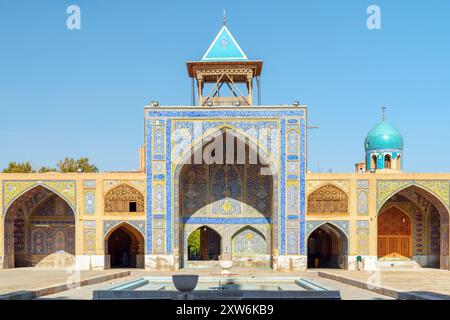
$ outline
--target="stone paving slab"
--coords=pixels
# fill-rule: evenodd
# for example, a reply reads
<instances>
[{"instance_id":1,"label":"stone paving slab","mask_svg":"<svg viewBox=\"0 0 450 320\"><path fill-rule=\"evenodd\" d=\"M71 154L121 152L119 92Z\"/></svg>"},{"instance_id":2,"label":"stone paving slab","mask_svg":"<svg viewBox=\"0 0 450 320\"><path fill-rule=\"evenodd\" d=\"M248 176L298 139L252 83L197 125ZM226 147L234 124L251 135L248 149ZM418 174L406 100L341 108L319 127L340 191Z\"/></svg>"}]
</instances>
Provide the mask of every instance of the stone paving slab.
<instances>
[{"instance_id":1,"label":"stone paving slab","mask_svg":"<svg viewBox=\"0 0 450 320\"><path fill-rule=\"evenodd\" d=\"M338 281L320 277L316 274L311 274L305 277L308 279L310 279L321 285L323 285L330 289L335 290L339 290L341 293L342 300L393 300L394 298L376 293L368 290L357 287Z\"/></svg>"},{"instance_id":2,"label":"stone paving slab","mask_svg":"<svg viewBox=\"0 0 450 320\"><path fill-rule=\"evenodd\" d=\"M25 268L0 270L0 296L4 299L27 299L31 291L33 297L45 295L62 291L75 286L81 286L96 283L110 279L129 275L130 271L106 270L100 270L78 271L76 273L67 269L47 269ZM15 296L10 294L16 293Z\"/></svg>"},{"instance_id":3,"label":"stone paving slab","mask_svg":"<svg viewBox=\"0 0 450 320\"><path fill-rule=\"evenodd\" d=\"M258 269L251 270L247 269L240 270L245 273L242 277L248 279L254 276L253 281L261 281L268 276L273 279L280 278L288 278L294 280L303 277L308 278L333 290L339 290L343 300L384 300L392 298L346 284L340 282L318 277L317 272L311 271L298 273L282 273ZM131 271L131 275L127 277L119 279L115 279L101 283L86 286L53 294L38 298L39 299L73 299L80 300L93 298L93 291L100 290L104 290L116 285L124 284L142 277L149 277L152 279L162 278L169 279L173 272L157 272L135 269ZM191 269L175 273L181 273L198 274L209 277L211 273L217 273L217 269L205 270ZM238 271L233 268L233 271Z\"/></svg>"},{"instance_id":4,"label":"stone paving slab","mask_svg":"<svg viewBox=\"0 0 450 320\"><path fill-rule=\"evenodd\" d=\"M389 271L365 272L338 270L327 270L319 271L318 276L337 281L366 290L391 297L395 299L410 300L450 300L450 272L445 270L425 269L418 271Z\"/></svg>"},{"instance_id":5,"label":"stone paving slab","mask_svg":"<svg viewBox=\"0 0 450 320\"><path fill-rule=\"evenodd\" d=\"M416 294L415 299L450 298L450 271L435 270L380 272L381 284L385 285L384 292L369 291L367 287L368 280L373 279L374 273L368 272L357 272L341 270L321 270L291 273L283 272L274 272L270 270L263 269L233 268L233 272L244 278L254 277L254 281L269 276L273 278L290 278L294 279L304 277L308 278L333 290L340 290L342 298L346 300L369 300L398 299L398 293L407 294L405 293ZM125 269L81 271L81 279L85 280L124 271L130 271L131 275L122 278L110 279L100 283L93 282L81 287L51 294L47 294L40 299L92 299L94 290L100 290L109 286L134 280L143 277L169 277L173 274L196 274L209 277L213 274L217 274L217 268L205 269L192 268L174 272L169 271L157 272L140 269ZM70 274L64 269L59 270L51 269L20 268L8 270L0 270L0 294L15 292L22 290L29 291L65 284ZM318 272L341 277L338 281L327 278L319 277ZM390 294L387 289L396 291ZM346 284L344 278L348 279Z\"/></svg>"}]
</instances>

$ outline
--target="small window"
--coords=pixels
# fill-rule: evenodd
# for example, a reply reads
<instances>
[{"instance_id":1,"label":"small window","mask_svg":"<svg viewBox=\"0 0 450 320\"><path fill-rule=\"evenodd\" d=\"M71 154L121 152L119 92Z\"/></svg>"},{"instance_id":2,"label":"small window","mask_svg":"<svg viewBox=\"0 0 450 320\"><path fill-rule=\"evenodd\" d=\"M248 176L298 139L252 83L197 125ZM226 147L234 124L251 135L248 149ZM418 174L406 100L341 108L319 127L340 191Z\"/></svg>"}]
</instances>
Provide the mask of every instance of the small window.
<instances>
[{"instance_id":1,"label":"small window","mask_svg":"<svg viewBox=\"0 0 450 320\"><path fill-rule=\"evenodd\" d=\"M391 157L388 153L385 157L385 169L391 169Z\"/></svg>"},{"instance_id":2,"label":"small window","mask_svg":"<svg viewBox=\"0 0 450 320\"><path fill-rule=\"evenodd\" d=\"M137 202L136 202L132 201L134 202L129 202L129 212L137 212Z\"/></svg>"},{"instance_id":3,"label":"small window","mask_svg":"<svg viewBox=\"0 0 450 320\"><path fill-rule=\"evenodd\" d=\"M377 157L376 155L372 155L372 159L371 168L372 170L376 170L377 168Z\"/></svg>"}]
</instances>

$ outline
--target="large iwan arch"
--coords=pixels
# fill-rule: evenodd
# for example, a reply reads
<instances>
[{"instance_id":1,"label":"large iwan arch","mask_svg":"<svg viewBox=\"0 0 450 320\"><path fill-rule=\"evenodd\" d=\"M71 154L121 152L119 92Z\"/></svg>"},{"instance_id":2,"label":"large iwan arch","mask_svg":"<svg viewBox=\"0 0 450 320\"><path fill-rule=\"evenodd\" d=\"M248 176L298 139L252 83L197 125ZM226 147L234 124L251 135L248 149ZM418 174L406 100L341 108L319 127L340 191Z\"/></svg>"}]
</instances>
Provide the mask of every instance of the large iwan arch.
<instances>
[{"instance_id":1,"label":"large iwan arch","mask_svg":"<svg viewBox=\"0 0 450 320\"><path fill-rule=\"evenodd\" d=\"M5 254L4 263L4 268L27 267L65 267L74 265L75 261L75 214L70 204L61 196L54 191L42 185L37 185L20 194L7 208L4 219L4 250Z\"/></svg>"},{"instance_id":2,"label":"large iwan arch","mask_svg":"<svg viewBox=\"0 0 450 320\"><path fill-rule=\"evenodd\" d=\"M397 191L380 204L378 212L378 226L377 253L379 261L390 265L399 266L409 263L419 267L449 269L449 210L437 196L419 185L409 184ZM411 230L409 236L407 230Z\"/></svg>"},{"instance_id":3,"label":"large iwan arch","mask_svg":"<svg viewBox=\"0 0 450 320\"><path fill-rule=\"evenodd\" d=\"M273 215L277 213L278 204L273 195L277 192L277 177L273 160L243 134L227 127L221 127L212 132L211 136L225 135L228 129L233 132L234 146L233 163L214 163L208 164L203 162L202 154L206 149L211 147L212 140L207 135L191 147L191 151L186 150L178 161L174 173L174 198L179 200L174 202L174 252L178 252L179 263L177 267L184 267L187 255L187 242L191 231L202 226L219 229L219 233L225 235L222 239L221 259L232 259L232 234L224 229L239 227L239 219L243 220L240 228L248 224L245 219L266 225L270 229L265 240L272 245L276 242L278 229L277 222ZM245 157L239 162L237 153L240 142ZM224 160L229 146L225 145L226 139L224 136ZM258 156L254 164L251 160L251 153ZM195 163L199 156L195 153L200 153L201 164ZM235 222L227 226L227 218ZM219 216L223 218L214 219Z\"/></svg>"}]
</instances>

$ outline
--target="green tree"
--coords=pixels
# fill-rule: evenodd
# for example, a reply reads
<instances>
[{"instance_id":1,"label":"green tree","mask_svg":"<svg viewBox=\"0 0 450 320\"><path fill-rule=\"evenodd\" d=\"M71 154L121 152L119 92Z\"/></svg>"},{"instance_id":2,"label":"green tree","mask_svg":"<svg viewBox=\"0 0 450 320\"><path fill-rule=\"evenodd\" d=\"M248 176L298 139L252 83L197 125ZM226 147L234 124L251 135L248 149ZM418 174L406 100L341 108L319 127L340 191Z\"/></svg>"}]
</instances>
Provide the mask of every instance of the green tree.
<instances>
[{"instance_id":1,"label":"green tree","mask_svg":"<svg viewBox=\"0 0 450 320\"><path fill-rule=\"evenodd\" d=\"M44 166L40 168L38 172L41 173L54 172L58 172L58 169L56 168L50 167L46 167Z\"/></svg>"},{"instance_id":2,"label":"green tree","mask_svg":"<svg viewBox=\"0 0 450 320\"><path fill-rule=\"evenodd\" d=\"M29 173L33 172L31 163L29 161L27 162L17 162L13 161L15 162L11 162L7 165L9 166L3 170L3 173Z\"/></svg>"},{"instance_id":3,"label":"green tree","mask_svg":"<svg viewBox=\"0 0 450 320\"><path fill-rule=\"evenodd\" d=\"M188 248L189 256L194 257L200 257L201 251L200 231L200 229L198 229L191 233L191 234L188 238Z\"/></svg>"},{"instance_id":4,"label":"green tree","mask_svg":"<svg viewBox=\"0 0 450 320\"><path fill-rule=\"evenodd\" d=\"M99 172L98 168L94 165L90 163L88 158L83 158L83 157L77 160L73 158L66 157L65 159L58 162L57 164L57 168L58 168L60 172L66 173L71 172Z\"/></svg>"}]
</instances>

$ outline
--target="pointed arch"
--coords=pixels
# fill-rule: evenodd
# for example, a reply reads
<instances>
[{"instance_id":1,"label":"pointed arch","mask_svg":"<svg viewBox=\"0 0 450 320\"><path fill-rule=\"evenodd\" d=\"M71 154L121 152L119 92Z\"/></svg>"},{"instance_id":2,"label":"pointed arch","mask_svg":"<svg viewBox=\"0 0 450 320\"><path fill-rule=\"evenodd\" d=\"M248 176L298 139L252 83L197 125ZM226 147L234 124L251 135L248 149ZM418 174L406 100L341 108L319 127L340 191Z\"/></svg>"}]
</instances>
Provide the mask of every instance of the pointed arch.
<instances>
[{"instance_id":1,"label":"pointed arch","mask_svg":"<svg viewBox=\"0 0 450 320\"><path fill-rule=\"evenodd\" d=\"M390 154L386 154L384 157L384 168L387 169L392 169L392 158Z\"/></svg>"},{"instance_id":2,"label":"pointed arch","mask_svg":"<svg viewBox=\"0 0 450 320\"><path fill-rule=\"evenodd\" d=\"M378 158L376 154L372 154L371 157L371 164L370 168L373 170L377 170L378 168Z\"/></svg>"},{"instance_id":3,"label":"pointed arch","mask_svg":"<svg viewBox=\"0 0 450 320\"><path fill-rule=\"evenodd\" d=\"M74 263L75 245L75 212L69 201L51 188L41 183L31 186L14 198L6 210L4 216L4 246L5 260L4 264L6 268L43 266L52 267L70 266Z\"/></svg>"},{"instance_id":4,"label":"pointed arch","mask_svg":"<svg viewBox=\"0 0 450 320\"><path fill-rule=\"evenodd\" d=\"M123 227L131 232L136 233L137 231L141 237L145 238L145 234L135 226L131 224L127 221L123 221L119 222L113 226L105 233L104 237L105 241L113 232L119 228Z\"/></svg>"},{"instance_id":5,"label":"pointed arch","mask_svg":"<svg viewBox=\"0 0 450 320\"><path fill-rule=\"evenodd\" d=\"M240 129L230 124L222 124L222 125L212 128L204 132L202 136L194 140L190 145L186 147L174 161L178 167L188 163L193 154L211 141L215 137L226 132L226 130L231 130L235 134L235 138L242 143L247 146L264 161L263 164L269 166L270 173L273 175L277 175L277 170L275 166L275 161L265 147L260 145L257 140Z\"/></svg>"},{"instance_id":6,"label":"pointed arch","mask_svg":"<svg viewBox=\"0 0 450 320\"><path fill-rule=\"evenodd\" d=\"M222 125L209 129L180 152L176 152L179 156L173 161L177 164L173 171L173 187L174 209L171 213L171 217L172 221L183 221L184 217L183 196L187 194L195 194L188 189L184 190L183 185L185 181L182 178L188 173L185 166L195 166L191 161L199 151L203 152L203 148L210 142L210 138L221 134L223 135L229 130L233 131L234 145L235 150L240 147L235 144L240 143L244 146L246 151L255 153L263 161L257 163L256 165L264 168L264 173L260 175L265 179L259 179L255 180L256 189L258 193L255 201L249 201L245 193L244 200L241 204L246 206L252 214L264 212L272 222L271 226L274 230L278 230L278 219L271 217L278 213L278 201L273 200L273 195L278 194L278 174L276 166L277 162L272 158L264 147L259 145L257 141L246 133L232 125L228 124L222 124ZM184 267L184 261L187 261L187 248L186 244L188 236L187 231L192 226L184 223L176 223L172 233L174 234L172 243L174 251L178 251L180 256L179 267ZM278 232L276 231L266 237L271 244L277 247L278 239ZM232 206L232 199L225 197L219 201L223 201L223 208L228 208ZM204 200L198 207L199 212L205 208L209 208L210 201ZM187 215L189 216L198 211L191 208ZM248 179L244 182L246 190L248 187L247 183L254 181ZM263 197L267 199L267 206L264 206L266 202L258 200ZM226 164L226 152L223 159ZM245 160L245 166L247 166L249 161ZM206 175L209 177L209 170ZM187 175L188 178L195 178ZM223 209L228 212L230 209ZM202 192L206 188L201 188ZM224 141L226 144L226 137Z\"/></svg>"},{"instance_id":7,"label":"pointed arch","mask_svg":"<svg viewBox=\"0 0 450 320\"><path fill-rule=\"evenodd\" d=\"M187 237L187 241L186 262L191 261L197 260L204 261L209 261L218 260L222 252L222 235L215 229L207 225L204 225L191 231Z\"/></svg>"},{"instance_id":8,"label":"pointed arch","mask_svg":"<svg viewBox=\"0 0 450 320\"><path fill-rule=\"evenodd\" d=\"M348 214L348 198L347 193L340 188L334 185L328 183L317 188L308 195L307 203L308 205L308 214L334 214L338 213L343 214Z\"/></svg>"},{"instance_id":9,"label":"pointed arch","mask_svg":"<svg viewBox=\"0 0 450 320\"><path fill-rule=\"evenodd\" d=\"M144 254L145 238L141 231L134 226L124 220L114 226L105 234L104 238L105 246L104 244L106 265L112 268L144 268Z\"/></svg>"},{"instance_id":10,"label":"pointed arch","mask_svg":"<svg viewBox=\"0 0 450 320\"><path fill-rule=\"evenodd\" d=\"M416 188L414 189L425 198L436 205L442 210L447 212L447 215L450 215L450 209L442 199L441 197L437 195L434 191L421 184L417 183L414 181L404 181L406 182L397 188L392 188L389 193L383 194L380 201L380 187L378 184L377 188L378 192L377 197L378 198L377 203L377 207L378 213L382 206L387 202L395 195L407 189L412 188ZM393 181L391 182L395 183L398 181Z\"/></svg>"},{"instance_id":11,"label":"pointed arch","mask_svg":"<svg viewBox=\"0 0 450 320\"><path fill-rule=\"evenodd\" d=\"M307 234L308 258L308 268L329 268L346 269L348 265L348 237L347 233L334 223L327 221L325 221L317 226Z\"/></svg>"},{"instance_id":12,"label":"pointed arch","mask_svg":"<svg viewBox=\"0 0 450 320\"><path fill-rule=\"evenodd\" d=\"M144 213L144 207L145 205L144 196L139 190L134 187L130 185L125 183L121 183L110 190L105 194L104 199L104 208L105 212L126 212L128 213L133 212L140 213Z\"/></svg>"},{"instance_id":13,"label":"pointed arch","mask_svg":"<svg viewBox=\"0 0 450 320\"><path fill-rule=\"evenodd\" d=\"M66 202L67 204L71 209L75 217L76 217L76 204L75 202L73 203L69 200L60 192L54 188L42 182L37 182L37 183L30 186L25 189L18 194L13 197L4 208L3 211L4 213L3 218L4 220L6 216L9 209L14 205L16 201L20 199L21 197L34 189L41 187L55 194L60 198Z\"/></svg>"},{"instance_id":14,"label":"pointed arch","mask_svg":"<svg viewBox=\"0 0 450 320\"><path fill-rule=\"evenodd\" d=\"M265 240L266 240L266 238L263 233L259 230L250 225L247 225L238 230L233 234L231 238L233 239L238 235L244 231L248 230L252 230L250 231L254 232L260 236Z\"/></svg>"},{"instance_id":15,"label":"pointed arch","mask_svg":"<svg viewBox=\"0 0 450 320\"><path fill-rule=\"evenodd\" d=\"M318 224L319 225L314 226L314 228L308 231L306 237L309 237L311 234L312 233L319 228L328 226L338 231L343 234L347 239L349 237L348 232L345 230L340 226L332 221L324 221Z\"/></svg>"},{"instance_id":16,"label":"pointed arch","mask_svg":"<svg viewBox=\"0 0 450 320\"><path fill-rule=\"evenodd\" d=\"M413 225L412 220L409 214L398 206L393 205L386 208L379 214L378 219L378 235L392 235L396 234L407 235L412 235L412 229ZM395 226L397 222L403 223L402 227ZM397 220L401 220L403 221L395 221Z\"/></svg>"},{"instance_id":17,"label":"pointed arch","mask_svg":"<svg viewBox=\"0 0 450 320\"><path fill-rule=\"evenodd\" d=\"M385 235L378 231L378 256L384 260L402 257L422 266L444 269L449 269L449 210L442 198L426 187L431 183L428 181L394 181L390 187L388 182L381 182L381 187L387 188L395 186L399 186L394 190L382 194L382 199L378 198L378 220L382 217L387 207L396 208L388 205L399 201L412 204L414 208L412 213L407 215L412 219L411 223L413 226L409 241L406 235L401 234L397 235ZM433 220L433 226L426 226L426 221L433 212L440 217ZM433 251L427 244L433 241ZM411 248L407 248L408 241ZM380 182L378 187L380 191Z\"/></svg>"},{"instance_id":18,"label":"pointed arch","mask_svg":"<svg viewBox=\"0 0 450 320\"><path fill-rule=\"evenodd\" d=\"M194 229L190 231L189 234L190 235L195 231L197 230L206 228L211 230L215 232L220 238L221 240L223 237L221 233L217 228L210 225L208 225L204 224L206 225L196 226L193 228Z\"/></svg>"},{"instance_id":19,"label":"pointed arch","mask_svg":"<svg viewBox=\"0 0 450 320\"><path fill-rule=\"evenodd\" d=\"M377 250L379 259L380 258L386 257L399 258L397 257L412 258L412 232L413 234L411 217L403 210L402 210L397 206L391 206L379 214L377 224Z\"/></svg>"},{"instance_id":20,"label":"pointed arch","mask_svg":"<svg viewBox=\"0 0 450 320\"><path fill-rule=\"evenodd\" d=\"M270 266L270 259L269 248L267 238L261 231L249 225L241 228L234 233L231 238L231 256L236 266Z\"/></svg>"},{"instance_id":21,"label":"pointed arch","mask_svg":"<svg viewBox=\"0 0 450 320\"><path fill-rule=\"evenodd\" d=\"M396 168L397 170L401 170L402 169L401 158L401 154L398 154L396 160Z\"/></svg>"}]
</instances>

